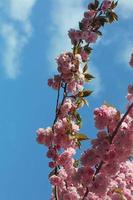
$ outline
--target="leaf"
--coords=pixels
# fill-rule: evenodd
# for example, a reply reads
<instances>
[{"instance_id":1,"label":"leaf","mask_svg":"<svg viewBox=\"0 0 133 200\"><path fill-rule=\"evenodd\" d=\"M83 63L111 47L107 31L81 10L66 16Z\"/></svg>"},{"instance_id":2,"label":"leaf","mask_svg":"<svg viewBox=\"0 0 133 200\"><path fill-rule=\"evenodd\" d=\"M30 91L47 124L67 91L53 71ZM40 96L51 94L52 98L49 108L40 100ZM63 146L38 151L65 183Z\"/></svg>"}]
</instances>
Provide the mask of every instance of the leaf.
<instances>
[{"instance_id":1,"label":"leaf","mask_svg":"<svg viewBox=\"0 0 133 200\"><path fill-rule=\"evenodd\" d=\"M115 188L115 190L114 188L112 192L116 193L120 195L120 200L125 200L125 198L123 196L123 190L120 188Z\"/></svg>"},{"instance_id":2,"label":"leaf","mask_svg":"<svg viewBox=\"0 0 133 200\"><path fill-rule=\"evenodd\" d=\"M89 106L89 104L87 100L85 98L81 98L85 105Z\"/></svg>"},{"instance_id":3,"label":"leaf","mask_svg":"<svg viewBox=\"0 0 133 200\"><path fill-rule=\"evenodd\" d=\"M80 141L76 141L76 144L80 150L81 145Z\"/></svg>"},{"instance_id":4,"label":"leaf","mask_svg":"<svg viewBox=\"0 0 133 200\"><path fill-rule=\"evenodd\" d=\"M79 108L83 106L82 99L80 98L78 98L76 102L77 107Z\"/></svg>"},{"instance_id":5,"label":"leaf","mask_svg":"<svg viewBox=\"0 0 133 200\"><path fill-rule=\"evenodd\" d=\"M76 168L78 168L80 163L80 160L75 160L73 166Z\"/></svg>"},{"instance_id":6,"label":"leaf","mask_svg":"<svg viewBox=\"0 0 133 200\"><path fill-rule=\"evenodd\" d=\"M80 126L81 128L82 124L82 118L81 118L79 113L76 113L76 124Z\"/></svg>"},{"instance_id":7,"label":"leaf","mask_svg":"<svg viewBox=\"0 0 133 200\"><path fill-rule=\"evenodd\" d=\"M93 49L87 45L84 46L84 51L88 54L90 54Z\"/></svg>"},{"instance_id":8,"label":"leaf","mask_svg":"<svg viewBox=\"0 0 133 200\"><path fill-rule=\"evenodd\" d=\"M76 133L75 137L74 135L75 139L77 139L79 141L86 140L90 139L84 134L78 133Z\"/></svg>"},{"instance_id":9,"label":"leaf","mask_svg":"<svg viewBox=\"0 0 133 200\"><path fill-rule=\"evenodd\" d=\"M116 13L111 11L112 12L108 11L110 12L107 12L106 16L107 16L109 23L111 23L116 20L117 21L118 21L118 17Z\"/></svg>"},{"instance_id":10,"label":"leaf","mask_svg":"<svg viewBox=\"0 0 133 200\"><path fill-rule=\"evenodd\" d=\"M87 73L83 75L85 76L84 77L86 82L90 82L93 78L96 78L92 75Z\"/></svg>"},{"instance_id":11,"label":"leaf","mask_svg":"<svg viewBox=\"0 0 133 200\"><path fill-rule=\"evenodd\" d=\"M49 178L54 175L56 174L56 169L54 168L49 174Z\"/></svg>"},{"instance_id":12,"label":"leaf","mask_svg":"<svg viewBox=\"0 0 133 200\"><path fill-rule=\"evenodd\" d=\"M117 111L117 113L115 117L116 121L119 121L121 117L120 111Z\"/></svg>"},{"instance_id":13,"label":"leaf","mask_svg":"<svg viewBox=\"0 0 133 200\"><path fill-rule=\"evenodd\" d=\"M83 72L84 74L87 70L88 68L88 65L86 63L83 68Z\"/></svg>"},{"instance_id":14,"label":"leaf","mask_svg":"<svg viewBox=\"0 0 133 200\"><path fill-rule=\"evenodd\" d=\"M99 1L97 0L95 0L95 8L97 9L99 5Z\"/></svg>"},{"instance_id":15,"label":"leaf","mask_svg":"<svg viewBox=\"0 0 133 200\"><path fill-rule=\"evenodd\" d=\"M80 45L79 44L75 46L75 50L74 53L76 54L80 54L81 50L82 49Z\"/></svg>"},{"instance_id":16,"label":"leaf","mask_svg":"<svg viewBox=\"0 0 133 200\"><path fill-rule=\"evenodd\" d=\"M107 18L104 16L99 16L95 19L99 21L97 22L99 22L101 26L105 26L103 25L108 22Z\"/></svg>"},{"instance_id":17,"label":"leaf","mask_svg":"<svg viewBox=\"0 0 133 200\"><path fill-rule=\"evenodd\" d=\"M118 5L118 1L114 2L114 0L111 5L111 9L113 9Z\"/></svg>"},{"instance_id":18,"label":"leaf","mask_svg":"<svg viewBox=\"0 0 133 200\"><path fill-rule=\"evenodd\" d=\"M102 36L102 32L97 30L96 33L100 36Z\"/></svg>"},{"instance_id":19,"label":"leaf","mask_svg":"<svg viewBox=\"0 0 133 200\"><path fill-rule=\"evenodd\" d=\"M81 92L79 92L78 96L82 97L86 97L91 95L92 91L90 90L84 90Z\"/></svg>"}]
</instances>

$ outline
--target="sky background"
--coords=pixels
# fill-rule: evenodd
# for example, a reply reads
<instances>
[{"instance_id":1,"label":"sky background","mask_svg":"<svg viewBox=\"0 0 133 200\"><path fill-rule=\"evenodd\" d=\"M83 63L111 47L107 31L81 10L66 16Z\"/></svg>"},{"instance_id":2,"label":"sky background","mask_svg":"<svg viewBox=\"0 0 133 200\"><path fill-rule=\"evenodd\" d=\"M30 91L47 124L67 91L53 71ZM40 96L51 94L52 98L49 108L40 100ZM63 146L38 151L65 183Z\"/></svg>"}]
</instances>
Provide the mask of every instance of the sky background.
<instances>
[{"instance_id":1,"label":"sky background","mask_svg":"<svg viewBox=\"0 0 133 200\"><path fill-rule=\"evenodd\" d=\"M71 48L70 40L67 36L67 31L71 28L76 27L89 1L85 0L0 0L0 200L41 200L50 199L50 187L47 176L49 171L48 166L48 160L45 156L46 148L36 143L36 130L40 127L46 127L51 125L54 118L54 114L56 98L56 92L47 87L47 79L56 73L56 68L55 57L63 51L70 50ZM95 137L96 131L93 120L93 109L99 106L105 101L111 103L124 112L126 103L125 98L128 84L132 83L133 73L128 64L133 45L133 4L132 0L119 0L119 5L117 10L119 17L119 21L111 25L107 25L103 31L103 37L93 46L94 50L91 56L89 66L90 70L96 78L90 86L94 91L93 95L89 97L89 108L85 107L81 112L84 122L82 132L88 134L91 138ZM83 145L89 147L89 142Z\"/></svg>"}]
</instances>

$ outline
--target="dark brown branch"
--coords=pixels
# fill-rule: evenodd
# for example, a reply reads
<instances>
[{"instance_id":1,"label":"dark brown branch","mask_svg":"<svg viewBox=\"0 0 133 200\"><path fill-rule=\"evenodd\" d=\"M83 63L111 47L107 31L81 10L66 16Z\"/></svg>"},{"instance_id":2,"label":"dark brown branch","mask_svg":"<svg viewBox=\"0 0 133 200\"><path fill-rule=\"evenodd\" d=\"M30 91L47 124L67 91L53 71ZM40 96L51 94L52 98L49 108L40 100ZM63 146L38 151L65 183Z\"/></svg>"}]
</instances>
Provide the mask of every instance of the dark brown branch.
<instances>
[{"instance_id":1,"label":"dark brown branch","mask_svg":"<svg viewBox=\"0 0 133 200\"><path fill-rule=\"evenodd\" d=\"M101 161L97 168L96 169L96 170L93 177L93 181L95 181L95 179L96 175L97 175L102 167L102 166L104 163L105 162Z\"/></svg>"},{"instance_id":2,"label":"dark brown branch","mask_svg":"<svg viewBox=\"0 0 133 200\"><path fill-rule=\"evenodd\" d=\"M60 108L58 108L59 104L59 101L60 89L58 89L57 101L56 106L56 115L53 123L53 127L56 122L58 118L58 115L60 111ZM61 104L62 106L64 102L64 101L67 96L66 90L67 86L67 83L65 83L64 89L63 98Z\"/></svg>"},{"instance_id":3,"label":"dark brown branch","mask_svg":"<svg viewBox=\"0 0 133 200\"><path fill-rule=\"evenodd\" d=\"M87 197L89 191L87 186L86 188L86 191L84 195L82 200L85 200L85 197Z\"/></svg>"},{"instance_id":4,"label":"dark brown branch","mask_svg":"<svg viewBox=\"0 0 133 200\"><path fill-rule=\"evenodd\" d=\"M118 131L121 125L129 113L133 107L133 102L128 108L126 112L121 119L118 124L116 128L110 138L110 145L112 143L114 138Z\"/></svg>"},{"instance_id":5,"label":"dark brown branch","mask_svg":"<svg viewBox=\"0 0 133 200\"><path fill-rule=\"evenodd\" d=\"M60 108L58 108L59 106L60 90L61 83L60 81L60 85L58 91L56 105L56 113L52 128L53 130L53 134L54 132L54 125L56 122L57 121L60 110ZM62 106L64 102L66 97L67 97L67 91L66 93L67 83L65 83L63 95L63 98L61 104ZM55 200L59 200L58 193L58 187L56 186L55 185L54 190ZM58 166L56 166L55 169L55 175L57 175L58 171Z\"/></svg>"}]
</instances>

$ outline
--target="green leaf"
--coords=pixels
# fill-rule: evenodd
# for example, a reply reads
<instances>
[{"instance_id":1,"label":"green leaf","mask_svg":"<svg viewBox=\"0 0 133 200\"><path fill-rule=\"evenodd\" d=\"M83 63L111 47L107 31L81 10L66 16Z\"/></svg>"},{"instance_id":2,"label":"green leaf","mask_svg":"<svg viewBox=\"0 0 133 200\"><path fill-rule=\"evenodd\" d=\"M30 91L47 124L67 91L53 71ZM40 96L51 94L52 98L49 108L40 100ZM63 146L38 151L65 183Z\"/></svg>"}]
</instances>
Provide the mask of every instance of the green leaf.
<instances>
[{"instance_id":1,"label":"green leaf","mask_svg":"<svg viewBox=\"0 0 133 200\"><path fill-rule=\"evenodd\" d=\"M118 5L118 1L114 2L114 0L111 5L111 9L113 9Z\"/></svg>"},{"instance_id":2,"label":"green leaf","mask_svg":"<svg viewBox=\"0 0 133 200\"><path fill-rule=\"evenodd\" d=\"M104 26L104 24L108 22L107 18L104 16L99 16L95 19L101 24L99 25Z\"/></svg>"},{"instance_id":3,"label":"green leaf","mask_svg":"<svg viewBox=\"0 0 133 200\"><path fill-rule=\"evenodd\" d=\"M102 32L97 30L96 33L100 36L102 36Z\"/></svg>"},{"instance_id":4,"label":"green leaf","mask_svg":"<svg viewBox=\"0 0 133 200\"><path fill-rule=\"evenodd\" d=\"M88 68L88 65L86 63L83 68L83 72L84 74L87 70Z\"/></svg>"},{"instance_id":5,"label":"green leaf","mask_svg":"<svg viewBox=\"0 0 133 200\"><path fill-rule=\"evenodd\" d=\"M77 107L79 108L83 106L82 99L80 98L78 98L76 102Z\"/></svg>"},{"instance_id":6,"label":"green leaf","mask_svg":"<svg viewBox=\"0 0 133 200\"><path fill-rule=\"evenodd\" d=\"M84 98L79 96L79 93L78 95L79 97L76 102L77 108L79 108L83 106L84 105L85 105L89 106L88 101Z\"/></svg>"},{"instance_id":7,"label":"green leaf","mask_svg":"<svg viewBox=\"0 0 133 200\"><path fill-rule=\"evenodd\" d=\"M75 160L73 166L76 168L78 168L80 164L80 160Z\"/></svg>"},{"instance_id":8,"label":"green leaf","mask_svg":"<svg viewBox=\"0 0 133 200\"><path fill-rule=\"evenodd\" d=\"M74 54L80 54L82 48L81 48L80 44L79 44L75 46L74 49Z\"/></svg>"},{"instance_id":9,"label":"green leaf","mask_svg":"<svg viewBox=\"0 0 133 200\"><path fill-rule=\"evenodd\" d=\"M89 106L89 105L88 101L84 98L81 98L83 102L85 105Z\"/></svg>"},{"instance_id":10,"label":"green leaf","mask_svg":"<svg viewBox=\"0 0 133 200\"><path fill-rule=\"evenodd\" d=\"M81 142L77 140L76 143L76 144L80 150L81 144Z\"/></svg>"},{"instance_id":11,"label":"green leaf","mask_svg":"<svg viewBox=\"0 0 133 200\"><path fill-rule=\"evenodd\" d=\"M85 82L89 82L94 78L96 78L92 75L87 73L85 75L84 73Z\"/></svg>"},{"instance_id":12,"label":"green leaf","mask_svg":"<svg viewBox=\"0 0 133 200\"><path fill-rule=\"evenodd\" d=\"M56 175L56 169L54 168L49 174L49 178L54 175Z\"/></svg>"},{"instance_id":13,"label":"green leaf","mask_svg":"<svg viewBox=\"0 0 133 200\"><path fill-rule=\"evenodd\" d=\"M84 51L88 54L90 54L93 49L87 45L84 46Z\"/></svg>"},{"instance_id":14,"label":"green leaf","mask_svg":"<svg viewBox=\"0 0 133 200\"><path fill-rule=\"evenodd\" d=\"M76 132L75 139L79 140L77 141L88 140L89 139L85 134L77 133Z\"/></svg>"},{"instance_id":15,"label":"green leaf","mask_svg":"<svg viewBox=\"0 0 133 200\"><path fill-rule=\"evenodd\" d=\"M106 16L107 16L109 23L111 23L116 20L117 22L118 18L118 17L116 13L111 11L112 12L108 11L110 12L107 12Z\"/></svg>"},{"instance_id":16,"label":"green leaf","mask_svg":"<svg viewBox=\"0 0 133 200\"><path fill-rule=\"evenodd\" d=\"M81 92L79 92L78 96L82 97L86 97L91 95L92 91L88 90L84 90Z\"/></svg>"},{"instance_id":17,"label":"green leaf","mask_svg":"<svg viewBox=\"0 0 133 200\"><path fill-rule=\"evenodd\" d=\"M81 118L79 113L76 113L76 124L80 126L81 128L82 124L82 118Z\"/></svg>"}]
</instances>

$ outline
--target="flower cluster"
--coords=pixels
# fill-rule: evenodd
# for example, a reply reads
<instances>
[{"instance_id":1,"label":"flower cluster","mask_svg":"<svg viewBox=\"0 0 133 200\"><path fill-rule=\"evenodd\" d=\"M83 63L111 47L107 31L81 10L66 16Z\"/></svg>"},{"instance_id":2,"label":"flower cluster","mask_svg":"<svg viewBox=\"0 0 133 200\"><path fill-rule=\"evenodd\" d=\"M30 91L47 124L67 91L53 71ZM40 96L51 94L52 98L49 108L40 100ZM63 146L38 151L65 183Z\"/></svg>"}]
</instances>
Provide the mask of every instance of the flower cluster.
<instances>
[{"instance_id":1,"label":"flower cluster","mask_svg":"<svg viewBox=\"0 0 133 200\"><path fill-rule=\"evenodd\" d=\"M114 130L119 119L119 112L113 107L105 104L101 106L101 107L94 110L94 114L95 124L96 128L101 129L101 130L105 128L108 128L109 133L113 132L113 130Z\"/></svg>"},{"instance_id":2,"label":"flower cluster","mask_svg":"<svg viewBox=\"0 0 133 200\"><path fill-rule=\"evenodd\" d=\"M69 53L64 53L59 56L56 60L58 65L58 72L61 74L55 76L54 79L49 79L48 81L48 85L55 89L59 89L61 83L67 83L67 91L75 94L76 93L83 90L84 78L83 70L82 69L80 65L80 55L78 55L74 56L72 53L68 52Z\"/></svg>"},{"instance_id":3,"label":"flower cluster","mask_svg":"<svg viewBox=\"0 0 133 200\"><path fill-rule=\"evenodd\" d=\"M113 2L115 1L104 0L100 5L99 1L96 0L94 3L90 3L88 6L88 10L84 12L84 16L80 23L79 24L79 30L71 29L69 30L68 34L70 38L73 45L76 46L80 46L78 49L78 52L79 50L83 62L87 61L88 59L89 54L91 53L91 49L88 44L95 43L98 38L98 36L100 36L103 34L98 30L106 23L112 23L113 21L118 19L116 14L113 11L113 10L117 5L118 4ZM80 45L81 43L86 44L82 46Z\"/></svg>"},{"instance_id":4,"label":"flower cluster","mask_svg":"<svg viewBox=\"0 0 133 200\"><path fill-rule=\"evenodd\" d=\"M94 115L95 125L98 130L97 137L91 141L91 147L83 152L79 160L75 159L76 150L81 146L82 140L86 140L89 138L84 134L80 133L80 129L82 125L82 120L78 110L87 103L85 98L91 94L91 90L85 89L85 83L90 81L93 77L88 71L87 66L87 62L92 49L89 45L96 42L98 36L102 34L99 29L107 23L111 23L118 18L113 9L117 6L117 2L105 0L101 3L97 0L96 0L88 5L88 10L84 13L84 17L79 24L79 30L71 29L68 34L71 39L73 47L73 52L66 52L61 54L56 58L58 74L48 80L48 85L54 89L58 90L58 94L56 108L56 114L52 127L42 128L38 129L37 134L37 142L48 147L47 156L50 159L49 166L52 170L49 175L49 179L53 187L52 200L118 200L125 199L132 200L133 184L133 163L126 160L133 154L133 85L129 85L127 98L128 100L127 110L125 114L121 114L116 108L108 104L104 104L100 107L94 110ZM132 65L133 55L129 64ZM62 94L62 99L60 103L61 96Z\"/></svg>"}]
</instances>

